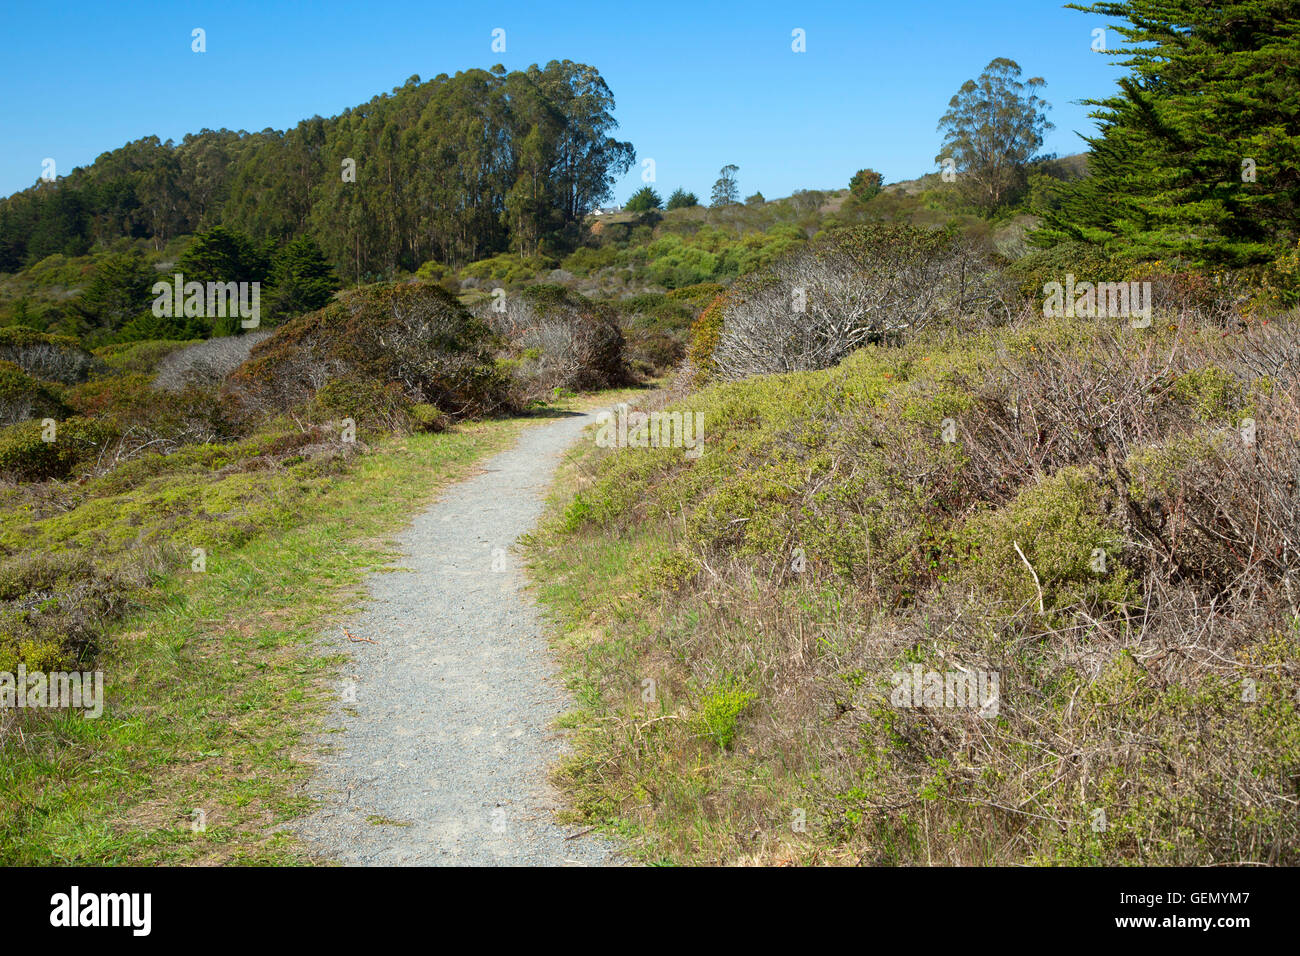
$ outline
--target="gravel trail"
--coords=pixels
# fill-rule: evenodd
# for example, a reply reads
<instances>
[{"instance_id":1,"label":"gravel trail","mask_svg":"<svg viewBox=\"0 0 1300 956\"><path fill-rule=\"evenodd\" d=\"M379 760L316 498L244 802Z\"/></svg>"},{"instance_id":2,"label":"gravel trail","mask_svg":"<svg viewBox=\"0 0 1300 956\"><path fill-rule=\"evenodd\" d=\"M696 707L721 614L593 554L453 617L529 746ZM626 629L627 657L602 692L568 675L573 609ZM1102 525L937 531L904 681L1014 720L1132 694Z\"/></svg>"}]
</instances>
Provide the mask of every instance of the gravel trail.
<instances>
[{"instance_id":1,"label":"gravel trail","mask_svg":"<svg viewBox=\"0 0 1300 956\"><path fill-rule=\"evenodd\" d=\"M550 725L571 704L556 672L514 543L537 524L545 494L562 455L594 417L590 412L523 429L517 445L485 462L481 473L449 488L397 538L403 553L391 570L369 576L369 599L346 629L378 643L353 643L341 633L327 639L352 653L340 686L339 733L329 735L310 789L322 807L291 827L317 855L351 865L595 865L619 863L611 843L594 833L566 839L581 828L559 826L552 815L560 800L546 780L548 769L563 752L563 741Z\"/></svg>"}]
</instances>

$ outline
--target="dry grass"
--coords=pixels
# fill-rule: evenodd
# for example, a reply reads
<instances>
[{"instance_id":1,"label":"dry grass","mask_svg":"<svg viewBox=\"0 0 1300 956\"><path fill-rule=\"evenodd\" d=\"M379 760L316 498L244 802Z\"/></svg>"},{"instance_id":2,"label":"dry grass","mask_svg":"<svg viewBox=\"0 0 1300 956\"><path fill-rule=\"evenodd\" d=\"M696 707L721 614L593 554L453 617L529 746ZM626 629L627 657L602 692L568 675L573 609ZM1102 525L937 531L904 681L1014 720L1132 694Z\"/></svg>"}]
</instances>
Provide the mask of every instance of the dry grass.
<instances>
[{"instance_id":1,"label":"dry grass","mask_svg":"<svg viewBox=\"0 0 1300 956\"><path fill-rule=\"evenodd\" d=\"M560 647L583 707L571 717L582 751L560 776L581 817L631 835L649 859L725 863L1024 864L1295 864L1300 843L1300 738L1296 560L1300 466L1300 328L1292 317L1234 332L1213 323L1121 331L1097 322L1020 325L958 340L937 335L904 349L866 348L836 370L757 379L680 396L677 407L704 411L707 453L696 465L673 453L591 452L572 466L577 491L556 501L551 527L534 548L547 599L561 615ZM912 669L998 674L997 715L962 706L900 706L892 694L894 676ZM745 693L729 743L721 746L706 717L733 693Z\"/></svg>"}]
</instances>

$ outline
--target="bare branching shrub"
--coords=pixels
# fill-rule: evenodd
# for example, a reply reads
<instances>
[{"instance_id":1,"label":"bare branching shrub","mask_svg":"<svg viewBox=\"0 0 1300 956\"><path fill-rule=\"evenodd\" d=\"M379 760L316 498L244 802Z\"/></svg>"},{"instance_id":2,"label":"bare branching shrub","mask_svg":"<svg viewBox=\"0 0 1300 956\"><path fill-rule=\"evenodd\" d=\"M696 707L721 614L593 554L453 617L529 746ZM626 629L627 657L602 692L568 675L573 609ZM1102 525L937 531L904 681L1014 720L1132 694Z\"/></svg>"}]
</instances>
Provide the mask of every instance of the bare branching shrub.
<instances>
[{"instance_id":1,"label":"bare branching shrub","mask_svg":"<svg viewBox=\"0 0 1300 956\"><path fill-rule=\"evenodd\" d=\"M494 300L481 306L478 313L508 343L508 354L515 363L514 377L520 402L549 398L554 389L590 390L613 387L628 382L628 370L624 355L624 338L613 310L557 285L537 285L506 300ZM501 311L494 301L503 301L505 308Z\"/></svg>"},{"instance_id":2,"label":"bare branching shrub","mask_svg":"<svg viewBox=\"0 0 1300 956\"><path fill-rule=\"evenodd\" d=\"M1300 524L1296 523L1300 451L1300 334L1292 324L1259 327L1249 336L1201 341L1202 331L1190 327L1171 348L1109 329L1094 335L1090 352L1050 347L1013 357L1004 349L981 383L969 383L979 400L961 420L968 486L984 501L1005 501L1026 483L1048 476L1069 465L1091 464L1107 476L1123 512L1117 517L1133 542L1128 559L1141 575L1154 573L1169 584L1193 582L1205 600L1224 602L1282 585L1300 558Z\"/></svg>"},{"instance_id":3,"label":"bare branching shrub","mask_svg":"<svg viewBox=\"0 0 1300 956\"><path fill-rule=\"evenodd\" d=\"M190 386L217 386L247 359L253 347L271 336L271 331L257 330L245 334L215 337L171 352L160 363L154 386L165 391L179 391Z\"/></svg>"},{"instance_id":4,"label":"bare branching shrub","mask_svg":"<svg viewBox=\"0 0 1300 956\"><path fill-rule=\"evenodd\" d=\"M727 381L767 373L811 370L830 367L854 350L868 343L895 343L942 320L1004 309L998 277L989 256L979 247L952 234L899 226L871 226L842 230L825 241L800 250L779 261L772 269L739 282L726 297L722 327L711 359L717 376Z\"/></svg>"},{"instance_id":5,"label":"bare branching shrub","mask_svg":"<svg viewBox=\"0 0 1300 956\"><path fill-rule=\"evenodd\" d=\"M37 379L72 384L85 381L98 364L94 356L73 337L41 333L17 326L0 328L0 361L12 362Z\"/></svg>"}]
</instances>

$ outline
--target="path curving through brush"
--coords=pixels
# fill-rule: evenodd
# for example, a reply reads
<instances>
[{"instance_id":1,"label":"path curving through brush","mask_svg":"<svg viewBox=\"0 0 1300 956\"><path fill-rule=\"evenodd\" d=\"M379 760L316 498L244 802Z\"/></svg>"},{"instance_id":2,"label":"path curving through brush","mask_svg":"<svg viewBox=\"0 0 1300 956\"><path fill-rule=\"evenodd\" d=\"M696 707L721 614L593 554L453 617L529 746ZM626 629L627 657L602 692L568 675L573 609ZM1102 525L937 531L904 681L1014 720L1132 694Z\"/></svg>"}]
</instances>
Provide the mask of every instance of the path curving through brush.
<instances>
[{"instance_id":1,"label":"path curving through brush","mask_svg":"<svg viewBox=\"0 0 1300 956\"><path fill-rule=\"evenodd\" d=\"M563 454L594 419L594 413L574 413L524 430L515 446L485 462L479 474L449 488L397 538L402 552L391 570L370 575L364 609L346 625L351 634L375 644L336 638L353 657L340 688L340 733L330 735L309 789L321 807L292 827L318 856L351 865L599 865L619 862L608 840L553 821L559 799L546 777L565 746L551 723L572 704L560 682L514 545L538 522L548 488Z\"/></svg>"}]
</instances>

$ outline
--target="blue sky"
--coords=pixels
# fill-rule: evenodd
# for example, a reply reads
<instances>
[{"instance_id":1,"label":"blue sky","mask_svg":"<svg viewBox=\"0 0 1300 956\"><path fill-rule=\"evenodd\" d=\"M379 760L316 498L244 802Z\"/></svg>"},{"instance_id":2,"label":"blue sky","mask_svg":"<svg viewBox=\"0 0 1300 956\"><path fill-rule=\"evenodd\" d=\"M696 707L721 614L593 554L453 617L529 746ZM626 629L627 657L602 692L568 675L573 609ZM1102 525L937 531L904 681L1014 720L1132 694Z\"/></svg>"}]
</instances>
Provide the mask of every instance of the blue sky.
<instances>
[{"instance_id":1,"label":"blue sky","mask_svg":"<svg viewBox=\"0 0 1300 956\"><path fill-rule=\"evenodd\" d=\"M771 199L799 188L841 188L859 167L876 168L891 182L931 171L940 140L935 124L958 87L998 55L1016 59L1027 76L1042 75L1054 124L1044 149L1062 154L1077 152L1092 123L1080 99L1109 94L1120 71L1091 48L1094 28L1108 26L1102 19L1043 0L938 0L718 4L670 0L563 3L317 2L62 2L9 4L0 38L0 196L28 187L40 176L43 158L54 158L60 175L129 140L152 134L172 140L203 128L282 129L314 114L328 116L400 85L413 73L425 78L501 62L509 69L566 58L596 65L616 96L620 138L632 141L640 158L654 158L660 193L682 184L705 199L721 165L736 163L742 196L760 190ZM618 183L615 199L622 203L640 184L639 166ZM191 52L191 29L206 30L207 53ZM807 52L791 51L791 31L805 30ZM493 28L505 29L506 52L491 51Z\"/></svg>"}]
</instances>

